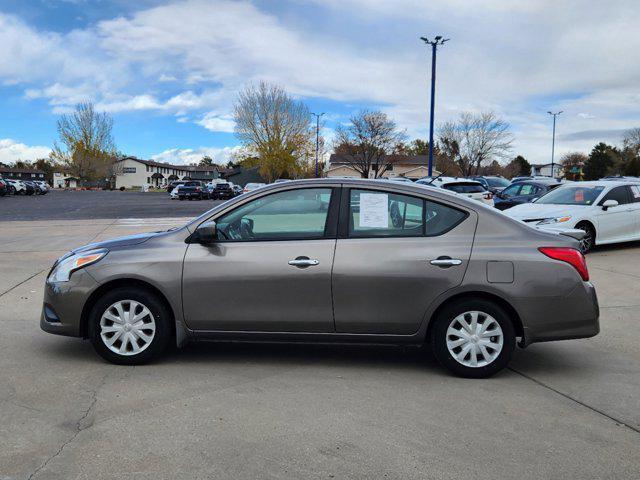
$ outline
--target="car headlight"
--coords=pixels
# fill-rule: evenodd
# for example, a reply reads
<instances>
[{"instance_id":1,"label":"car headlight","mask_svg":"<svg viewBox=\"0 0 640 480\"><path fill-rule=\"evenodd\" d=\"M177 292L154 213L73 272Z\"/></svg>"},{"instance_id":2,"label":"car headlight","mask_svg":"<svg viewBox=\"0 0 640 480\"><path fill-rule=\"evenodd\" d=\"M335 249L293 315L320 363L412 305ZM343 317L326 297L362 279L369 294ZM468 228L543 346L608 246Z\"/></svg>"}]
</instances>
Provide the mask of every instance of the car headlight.
<instances>
[{"instance_id":1,"label":"car headlight","mask_svg":"<svg viewBox=\"0 0 640 480\"><path fill-rule=\"evenodd\" d=\"M54 266L48 277L47 281L50 283L65 282L69 281L71 274L75 271L97 262L103 258L109 251L105 249L97 249L61 257Z\"/></svg>"},{"instance_id":2,"label":"car headlight","mask_svg":"<svg viewBox=\"0 0 640 480\"><path fill-rule=\"evenodd\" d=\"M542 220L537 224L540 225L548 224L563 223L568 221L573 217L569 216L562 216L564 217L559 217L547 218Z\"/></svg>"}]
</instances>

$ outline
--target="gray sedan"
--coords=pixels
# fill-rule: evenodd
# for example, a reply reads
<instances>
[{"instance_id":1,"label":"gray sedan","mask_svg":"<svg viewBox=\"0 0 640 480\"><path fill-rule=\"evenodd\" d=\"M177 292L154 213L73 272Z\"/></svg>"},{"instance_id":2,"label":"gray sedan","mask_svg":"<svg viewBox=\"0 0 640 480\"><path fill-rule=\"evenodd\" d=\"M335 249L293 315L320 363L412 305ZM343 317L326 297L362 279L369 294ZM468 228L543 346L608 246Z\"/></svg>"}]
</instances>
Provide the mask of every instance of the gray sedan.
<instances>
[{"instance_id":1,"label":"gray sedan","mask_svg":"<svg viewBox=\"0 0 640 480\"><path fill-rule=\"evenodd\" d=\"M385 181L325 179L284 182L268 186L221 204L179 229L120 238L80 247L57 260L47 279L40 327L47 332L90 339L100 356L117 364L139 364L155 358L172 343L180 346L190 339L307 342L347 342L430 345L440 363L459 376L486 377L507 366L517 342L522 348L534 342L590 337L599 333L597 298L576 239L568 235L538 231L476 201L438 189Z\"/></svg>"}]
</instances>

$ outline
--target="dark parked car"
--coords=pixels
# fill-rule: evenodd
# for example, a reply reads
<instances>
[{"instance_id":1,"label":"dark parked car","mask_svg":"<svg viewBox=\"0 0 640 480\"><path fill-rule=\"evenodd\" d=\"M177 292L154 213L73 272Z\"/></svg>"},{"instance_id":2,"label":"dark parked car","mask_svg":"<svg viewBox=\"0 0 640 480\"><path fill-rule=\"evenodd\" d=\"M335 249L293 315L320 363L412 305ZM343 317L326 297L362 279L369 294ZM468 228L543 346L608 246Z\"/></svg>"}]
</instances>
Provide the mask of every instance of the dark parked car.
<instances>
[{"instance_id":1,"label":"dark parked car","mask_svg":"<svg viewBox=\"0 0 640 480\"><path fill-rule=\"evenodd\" d=\"M549 191L561 185L561 183L554 179L544 180L526 180L514 183L495 195L494 200L494 206L500 210L505 210L519 204L530 203L535 199L545 194Z\"/></svg>"},{"instance_id":2,"label":"dark parked car","mask_svg":"<svg viewBox=\"0 0 640 480\"><path fill-rule=\"evenodd\" d=\"M209 192L209 198L216 200L223 200L230 199L236 196L234 191L229 183L223 182L213 184L213 188Z\"/></svg>"},{"instance_id":3,"label":"dark parked car","mask_svg":"<svg viewBox=\"0 0 640 480\"><path fill-rule=\"evenodd\" d=\"M168 193L172 193L171 192L176 186L181 185L183 185L187 182L185 181L173 181L169 183L166 188Z\"/></svg>"},{"instance_id":4,"label":"dark parked car","mask_svg":"<svg viewBox=\"0 0 640 480\"><path fill-rule=\"evenodd\" d=\"M31 181L23 180L22 182L25 187L25 192L23 192L27 195L33 195L37 193L35 184Z\"/></svg>"},{"instance_id":5,"label":"dark parked car","mask_svg":"<svg viewBox=\"0 0 640 480\"><path fill-rule=\"evenodd\" d=\"M475 180L479 182L488 190L495 194L501 191L510 185L510 181L502 177L498 176L474 176L469 179Z\"/></svg>"},{"instance_id":6,"label":"dark parked car","mask_svg":"<svg viewBox=\"0 0 640 480\"><path fill-rule=\"evenodd\" d=\"M209 198L209 194L203 184L199 181L187 181L180 188L178 196L179 200L183 200L186 199L190 200L194 199L201 200L204 198Z\"/></svg>"},{"instance_id":7,"label":"dark parked car","mask_svg":"<svg viewBox=\"0 0 640 480\"><path fill-rule=\"evenodd\" d=\"M0 196L4 196L9 193L7 184L1 177L0 179Z\"/></svg>"}]
</instances>

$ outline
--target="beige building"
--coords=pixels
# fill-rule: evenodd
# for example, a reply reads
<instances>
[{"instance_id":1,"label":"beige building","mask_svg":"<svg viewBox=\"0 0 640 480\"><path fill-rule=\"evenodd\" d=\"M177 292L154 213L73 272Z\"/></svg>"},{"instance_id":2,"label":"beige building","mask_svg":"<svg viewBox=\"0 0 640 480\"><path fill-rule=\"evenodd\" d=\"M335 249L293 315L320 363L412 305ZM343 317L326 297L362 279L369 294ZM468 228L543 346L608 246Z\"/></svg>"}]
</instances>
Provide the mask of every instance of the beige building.
<instances>
[{"instance_id":1,"label":"beige building","mask_svg":"<svg viewBox=\"0 0 640 480\"><path fill-rule=\"evenodd\" d=\"M177 165L146 160L139 159L135 157L126 157L117 161L115 170L116 174L116 189L125 188L137 188L146 185L154 187L162 187L173 181L189 179L194 180L210 181L219 177L219 167L215 165L213 166L199 166Z\"/></svg>"},{"instance_id":2,"label":"beige building","mask_svg":"<svg viewBox=\"0 0 640 480\"><path fill-rule=\"evenodd\" d=\"M65 172L55 171L57 172L53 172L53 188L77 188L78 184L78 179Z\"/></svg>"},{"instance_id":3,"label":"beige building","mask_svg":"<svg viewBox=\"0 0 640 480\"><path fill-rule=\"evenodd\" d=\"M382 176L386 178L393 177L403 177L414 180L422 178L428 175L428 155L389 155L382 158L382 165L389 163L389 166ZM360 178L361 174L352 166L352 161L345 155L332 154L330 158L328 168L326 172L327 177L356 177ZM370 171L370 178L375 178L375 171ZM439 173L434 169L433 174L438 175Z\"/></svg>"}]
</instances>

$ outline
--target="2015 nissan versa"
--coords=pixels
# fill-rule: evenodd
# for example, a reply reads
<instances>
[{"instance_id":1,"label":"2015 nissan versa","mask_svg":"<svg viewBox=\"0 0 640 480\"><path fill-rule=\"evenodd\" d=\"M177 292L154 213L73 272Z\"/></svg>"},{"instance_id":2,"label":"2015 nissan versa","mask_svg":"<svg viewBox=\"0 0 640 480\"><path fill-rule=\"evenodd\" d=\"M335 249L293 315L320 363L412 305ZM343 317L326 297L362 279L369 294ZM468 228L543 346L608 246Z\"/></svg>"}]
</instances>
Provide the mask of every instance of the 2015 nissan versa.
<instances>
[{"instance_id":1,"label":"2015 nissan versa","mask_svg":"<svg viewBox=\"0 0 640 480\"><path fill-rule=\"evenodd\" d=\"M289 181L265 187L223 203L179 229L120 238L81 247L56 260L46 282L41 326L46 332L88 338L102 357L117 364L141 364L159 355L171 342L180 346L190 339L307 342L350 342L430 345L439 362L456 374L469 377L487 377L507 366L518 340L522 348L534 342L591 337L599 332L597 297L577 242L582 232L541 232L478 202L445 191L406 183L342 179Z\"/></svg>"}]
</instances>

